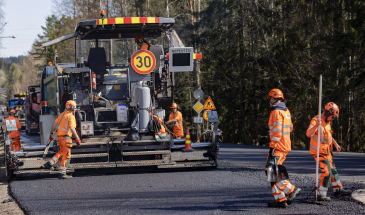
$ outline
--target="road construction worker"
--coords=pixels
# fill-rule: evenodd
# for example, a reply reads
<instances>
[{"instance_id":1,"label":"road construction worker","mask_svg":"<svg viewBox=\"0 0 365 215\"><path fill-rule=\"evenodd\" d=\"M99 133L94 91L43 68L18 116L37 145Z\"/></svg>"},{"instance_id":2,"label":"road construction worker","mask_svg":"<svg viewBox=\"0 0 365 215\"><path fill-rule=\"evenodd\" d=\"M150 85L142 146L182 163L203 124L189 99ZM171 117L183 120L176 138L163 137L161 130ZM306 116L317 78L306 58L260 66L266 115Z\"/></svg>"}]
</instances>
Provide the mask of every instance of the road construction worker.
<instances>
[{"instance_id":1,"label":"road construction worker","mask_svg":"<svg viewBox=\"0 0 365 215\"><path fill-rule=\"evenodd\" d=\"M178 107L176 103L173 103L172 107L171 105L172 112L169 116L169 121L168 121L164 124L167 125L171 124L173 127L173 138L177 139L181 139L184 135L183 128L182 119L182 115L180 111L178 111Z\"/></svg>"},{"instance_id":2,"label":"road construction worker","mask_svg":"<svg viewBox=\"0 0 365 215\"><path fill-rule=\"evenodd\" d=\"M270 118L267 126L269 130L270 140L270 150L267 159L265 169L266 174L268 174L267 170L274 165L276 159L277 165L282 165L286 158L286 156L291 149L290 133L293 129L293 125L291 119L291 115L288 109L283 101L284 100L284 96L281 90L277 89L272 89L269 93L267 98L269 101L271 109ZM271 182L271 186L272 194L275 199L275 202L269 202L268 205L270 207L280 207L285 208L293 202L296 197L300 194L301 189L290 183L289 180L281 180L283 181ZM286 198L285 194L288 195L288 199Z\"/></svg>"},{"instance_id":3,"label":"road construction worker","mask_svg":"<svg viewBox=\"0 0 365 215\"><path fill-rule=\"evenodd\" d=\"M334 145L337 153L341 151L341 147L339 145L332 136L331 123L339 114L339 108L334 102L330 102L325 105L325 111L321 115L321 126L322 134L320 139L319 156L319 164L322 173L320 177L317 200L322 201L330 201L330 197L327 196L328 187L332 184L333 191L335 196L349 195L353 192L344 189L335 166L333 162L333 156L332 149ZM310 155L312 155L317 162L318 133L319 121L318 115L312 118L306 133L307 137L311 138L310 141Z\"/></svg>"},{"instance_id":4,"label":"road construction worker","mask_svg":"<svg viewBox=\"0 0 365 215\"><path fill-rule=\"evenodd\" d=\"M149 49L151 45L151 44L146 41L142 35L137 35L135 38L135 43L137 43L137 44L141 49L142 50L149 50Z\"/></svg>"},{"instance_id":5,"label":"road construction worker","mask_svg":"<svg viewBox=\"0 0 365 215\"><path fill-rule=\"evenodd\" d=\"M11 150L14 151L20 151L20 146L21 148L20 141L20 133L21 125L17 117L16 119L15 116L16 111L13 108L10 112L10 116L4 120L14 120L15 118L17 129L19 130L15 131L10 131L9 133L9 137L11 140ZM5 121L3 123L3 129L6 126Z\"/></svg>"},{"instance_id":6,"label":"road construction worker","mask_svg":"<svg viewBox=\"0 0 365 215\"><path fill-rule=\"evenodd\" d=\"M154 117L160 124L160 131L159 133L155 133L155 138L158 142L160 139L164 139L168 138L166 136L166 132L165 128L163 124L163 120L158 117L159 116L153 115L153 119Z\"/></svg>"},{"instance_id":7,"label":"road construction worker","mask_svg":"<svg viewBox=\"0 0 365 215\"><path fill-rule=\"evenodd\" d=\"M52 126L51 131L54 131L58 124L57 133L57 139L60 147L60 151L55 155L49 161L44 164L44 168L49 169L60 160L60 166L58 178L61 179L69 179L73 177L66 175L66 168L70 162L71 156L72 138L71 140L72 134L75 138L77 145L81 145L81 141L76 131L76 120L74 115L76 108L76 102L72 100L66 101L66 108L65 112L61 113L55 121ZM53 135L51 132L49 139L53 141Z\"/></svg>"}]
</instances>

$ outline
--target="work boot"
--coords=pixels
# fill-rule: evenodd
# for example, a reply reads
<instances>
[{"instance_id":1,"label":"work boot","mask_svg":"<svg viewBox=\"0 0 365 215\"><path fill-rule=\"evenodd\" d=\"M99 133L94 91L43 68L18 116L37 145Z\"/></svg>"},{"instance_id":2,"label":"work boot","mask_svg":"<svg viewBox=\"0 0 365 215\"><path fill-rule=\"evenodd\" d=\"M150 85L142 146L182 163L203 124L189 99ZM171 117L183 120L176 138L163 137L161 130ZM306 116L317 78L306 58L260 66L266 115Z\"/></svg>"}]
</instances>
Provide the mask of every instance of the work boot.
<instances>
[{"instance_id":1,"label":"work boot","mask_svg":"<svg viewBox=\"0 0 365 215\"><path fill-rule=\"evenodd\" d=\"M288 205L292 204L297 196L300 195L301 189L297 187L296 186L291 194L290 192L287 202Z\"/></svg>"},{"instance_id":2,"label":"work boot","mask_svg":"<svg viewBox=\"0 0 365 215\"><path fill-rule=\"evenodd\" d=\"M329 201L327 202L331 201L330 197L320 195L319 193L317 196L317 201Z\"/></svg>"},{"instance_id":3,"label":"work boot","mask_svg":"<svg viewBox=\"0 0 365 215\"><path fill-rule=\"evenodd\" d=\"M340 191L334 192L334 196L337 197L344 196L348 196L352 194L352 191L350 190L346 190L342 188L344 187L340 187L339 190Z\"/></svg>"},{"instance_id":4,"label":"work boot","mask_svg":"<svg viewBox=\"0 0 365 215\"><path fill-rule=\"evenodd\" d=\"M52 165L48 162L47 162L42 166L40 167L43 169L52 169Z\"/></svg>"},{"instance_id":5,"label":"work boot","mask_svg":"<svg viewBox=\"0 0 365 215\"><path fill-rule=\"evenodd\" d=\"M279 202L273 201L275 202L270 202L268 203L268 207L285 208L288 206L287 201Z\"/></svg>"},{"instance_id":6,"label":"work boot","mask_svg":"<svg viewBox=\"0 0 365 215\"><path fill-rule=\"evenodd\" d=\"M70 179L73 177L70 175L65 174L67 173L59 173L58 175L58 179Z\"/></svg>"}]
</instances>

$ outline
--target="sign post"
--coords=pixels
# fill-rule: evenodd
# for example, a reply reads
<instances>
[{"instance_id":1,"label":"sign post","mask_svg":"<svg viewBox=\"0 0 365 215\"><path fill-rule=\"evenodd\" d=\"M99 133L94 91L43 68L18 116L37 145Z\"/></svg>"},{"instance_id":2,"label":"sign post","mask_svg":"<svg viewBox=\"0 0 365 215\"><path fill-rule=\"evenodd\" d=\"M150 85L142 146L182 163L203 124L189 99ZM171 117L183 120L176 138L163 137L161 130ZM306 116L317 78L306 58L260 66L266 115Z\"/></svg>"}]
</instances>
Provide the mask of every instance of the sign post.
<instances>
[{"instance_id":1,"label":"sign post","mask_svg":"<svg viewBox=\"0 0 365 215\"><path fill-rule=\"evenodd\" d=\"M203 118L201 116L200 118L200 113L203 109L203 105L200 103L200 99L204 97L204 94L202 90L198 89L197 88L194 92L194 98L198 100L196 104L200 104L199 108L201 109L198 111L194 108L196 105L193 106L194 110L196 110L197 114L197 117L194 117L194 123L197 124L197 140L200 136L199 134L200 128L200 124L204 123L203 122Z\"/></svg>"}]
</instances>

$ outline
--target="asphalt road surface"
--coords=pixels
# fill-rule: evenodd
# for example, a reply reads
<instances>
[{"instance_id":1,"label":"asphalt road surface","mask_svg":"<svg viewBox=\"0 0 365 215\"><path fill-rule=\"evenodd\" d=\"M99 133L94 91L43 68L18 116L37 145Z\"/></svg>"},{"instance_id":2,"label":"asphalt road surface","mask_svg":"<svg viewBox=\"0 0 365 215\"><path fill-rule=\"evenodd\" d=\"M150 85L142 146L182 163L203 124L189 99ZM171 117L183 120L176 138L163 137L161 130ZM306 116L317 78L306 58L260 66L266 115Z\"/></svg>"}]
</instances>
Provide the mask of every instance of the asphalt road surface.
<instances>
[{"instance_id":1,"label":"asphalt road surface","mask_svg":"<svg viewBox=\"0 0 365 215\"><path fill-rule=\"evenodd\" d=\"M288 214L365 214L365 207L355 202L349 197L334 198L331 190L329 191L332 201L326 205L317 205L301 203L314 187L314 179L312 175L315 163L306 150L295 150L290 153L285 164L290 174L290 181L295 185L302 188L303 192L294 203L285 209L267 208L267 202L272 201L271 190L263 170L268 150L266 147L257 147L227 144L221 144L220 155L220 168L213 170L189 171L166 171L101 175L76 176L71 180L60 180L53 178L43 178L20 180L13 180L10 184L10 190L25 212L31 214L173 214ZM357 181L364 178L362 171L364 163L365 154L351 153L341 153L334 159L342 181L345 187L354 190L365 187L364 181ZM313 194L309 198L313 200Z\"/></svg>"}]
</instances>

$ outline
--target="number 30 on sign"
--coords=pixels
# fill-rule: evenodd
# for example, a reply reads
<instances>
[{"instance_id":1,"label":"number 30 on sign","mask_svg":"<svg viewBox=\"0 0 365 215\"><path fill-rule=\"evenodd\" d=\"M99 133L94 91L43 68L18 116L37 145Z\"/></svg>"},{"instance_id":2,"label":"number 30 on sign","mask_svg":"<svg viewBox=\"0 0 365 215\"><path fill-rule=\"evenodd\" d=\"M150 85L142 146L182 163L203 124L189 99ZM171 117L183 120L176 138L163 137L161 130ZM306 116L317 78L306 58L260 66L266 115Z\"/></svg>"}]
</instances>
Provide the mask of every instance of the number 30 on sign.
<instances>
[{"instance_id":1,"label":"number 30 on sign","mask_svg":"<svg viewBox=\"0 0 365 215\"><path fill-rule=\"evenodd\" d=\"M152 72L156 65L156 60L154 54L147 50L139 50L133 54L131 61L131 65L134 71L137 73L144 75L148 74L151 72Z\"/></svg>"}]
</instances>

